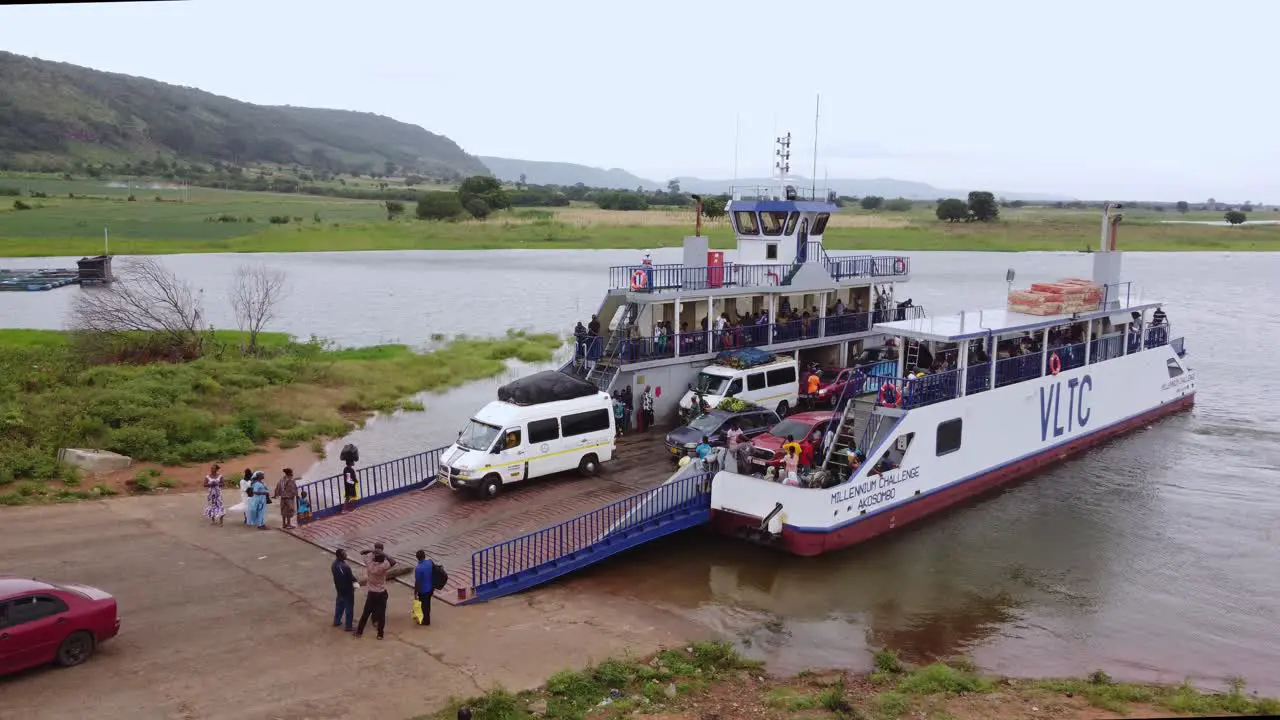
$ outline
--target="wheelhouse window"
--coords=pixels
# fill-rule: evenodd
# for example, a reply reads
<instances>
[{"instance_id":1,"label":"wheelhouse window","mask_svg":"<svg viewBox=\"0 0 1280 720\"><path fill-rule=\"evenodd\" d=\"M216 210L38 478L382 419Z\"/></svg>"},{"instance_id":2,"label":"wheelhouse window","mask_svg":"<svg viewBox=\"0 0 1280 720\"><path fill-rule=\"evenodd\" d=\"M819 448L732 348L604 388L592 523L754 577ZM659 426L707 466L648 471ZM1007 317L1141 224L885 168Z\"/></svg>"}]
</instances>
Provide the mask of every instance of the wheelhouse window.
<instances>
[{"instance_id":1,"label":"wheelhouse window","mask_svg":"<svg viewBox=\"0 0 1280 720\"><path fill-rule=\"evenodd\" d=\"M765 211L760 213L760 218L763 234L771 236L777 236L783 234L784 227L787 221L788 213L784 211Z\"/></svg>"},{"instance_id":2,"label":"wheelhouse window","mask_svg":"<svg viewBox=\"0 0 1280 720\"><path fill-rule=\"evenodd\" d=\"M819 213L810 232L811 235L822 235L829 220L829 213Z\"/></svg>"},{"instance_id":3,"label":"wheelhouse window","mask_svg":"<svg viewBox=\"0 0 1280 720\"><path fill-rule=\"evenodd\" d=\"M760 232L756 213L751 211L743 211L742 210L734 212L734 221L739 235L758 235Z\"/></svg>"},{"instance_id":4,"label":"wheelhouse window","mask_svg":"<svg viewBox=\"0 0 1280 720\"><path fill-rule=\"evenodd\" d=\"M960 449L962 437L962 418L957 418L940 423L937 427L936 446L936 455L940 456L952 453Z\"/></svg>"},{"instance_id":5,"label":"wheelhouse window","mask_svg":"<svg viewBox=\"0 0 1280 720\"><path fill-rule=\"evenodd\" d=\"M775 243L768 243L766 246L766 259L771 260L778 260L778 245Z\"/></svg>"},{"instance_id":6,"label":"wheelhouse window","mask_svg":"<svg viewBox=\"0 0 1280 720\"><path fill-rule=\"evenodd\" d=\"M784 234L788 236L792 235L794 232L800 216L799 211L793 211L789 213L785 228Z\"/></svg>"}]
</instances>

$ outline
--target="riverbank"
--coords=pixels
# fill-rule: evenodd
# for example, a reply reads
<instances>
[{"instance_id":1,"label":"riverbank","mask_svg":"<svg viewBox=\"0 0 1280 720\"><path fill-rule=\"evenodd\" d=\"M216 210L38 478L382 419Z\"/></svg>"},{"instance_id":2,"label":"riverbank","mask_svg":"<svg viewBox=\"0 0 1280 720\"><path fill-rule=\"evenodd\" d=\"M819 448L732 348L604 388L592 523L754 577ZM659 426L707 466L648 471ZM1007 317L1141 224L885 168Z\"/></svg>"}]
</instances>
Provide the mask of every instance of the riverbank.
<instances>
[{"instance_id":1,"label":"riverbank","mask_svg":"<svg viewBox=\"0 0 1280 720\"><path fill-rule=\"evenodd\" d=\"M91 364L78 351L71 334L56 331L0 330L0 455L0 506L97 498L119 493L198 488L207 462L223 461L229 474L249 462L274 466L287 462L303 463L323 452L322 439L344 435L375 412L419 411L425 408L411 397L419 392L442 390L501 373L509 359L545 363L563 343L554 335L513 332L498 340L456 339L428 352L417 352L402 344L338 350L318 341L299 343L279 334L265 337L266 352L248 357L234 350L236 333L215 333L213 347L204 357L186 363ZM140 463L129 471L81 479L56 462L57 450L63 446L104 449L130 456Z\"/></svg>"},{"instance_id":2,"label":"riverbank","mask_svg":"<svg viewBox=\"0 0 1280 720\"><path fill-rule=\"evenodd\" d=\"M611 659L580 671L563 669L536 690L515 693L499 688L466 700L452 699L446 707L418 720L455 720L459 706L470 707L476 720L564 720L646 718L653 720L758 720L779 718L836 719L952 718L962 720L1050 717L1064 720L1181 715L1255 715L1280 713L1280 701L1248 694L1239 682L1222 693L1204 692L1188 685L1168 686L1117 683L1099 670L1087 678L1026 680L983 676L963 657L914 668L905 667L890 650L875 654L875 672L859 675L838 671L808 671L791 678L768 678L759 664L744 659L726 642L701 642L663 651L642 659Z\"/></svg>"},{"instance_id":3,"label":"riverbank","mask_svg":"<svg viewBox=\"0 0 1280 720\"><path fill-rule=\"evenodd\" d=\"M692 209L604 210L583 203L561 208L522 208L496 212L484 221L424 222L406 215L389 222L382 202L363 200L201 189L180 202L174 197L129 202L116 187L116 195L84 196L85 188L69 182L71 198L57 181L45 181L47 197L31 198L29 211L0 206L0 257L82 256L101 252L103 225L109 222L112 253L124 255L231 252L310 252L390 250L567 249L649 249L680 246L682 236L693 231L694 218ZM1079 251L1097 245L1097 211L1039 206L1001 209L1000 221L989 223L946 223L934 217L933 203L921 201L905 212L846 208L832 216L824 241L830 250ZM1223 213L1198 212L1182 214L1147 209L1127 210L1122 242L1128 251L1280 251L1280 226L1261 224L1234 227L1167 223L1163 220L1221 221ZM703 221L714 248L729 249L735 245L729 224L724 218ZM1259 211L1248 214L1251 220L1280 220L1280 213Z\"/></svg>"}]
</instances>

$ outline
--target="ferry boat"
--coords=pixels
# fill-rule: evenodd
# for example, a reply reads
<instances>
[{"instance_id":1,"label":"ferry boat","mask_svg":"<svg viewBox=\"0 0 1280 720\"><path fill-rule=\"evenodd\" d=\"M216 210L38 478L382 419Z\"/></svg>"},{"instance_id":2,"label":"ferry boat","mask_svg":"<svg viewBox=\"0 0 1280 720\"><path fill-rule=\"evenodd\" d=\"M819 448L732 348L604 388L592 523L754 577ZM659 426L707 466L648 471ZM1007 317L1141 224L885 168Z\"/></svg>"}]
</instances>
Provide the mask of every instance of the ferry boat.
<instances>
[{"instance_id":1,"label":"ferry boat","mask_svg":"<svg viewBox=\"0 0 1280 720\"><path fill-rule=\"evenodd\" d=\"M597 334L580 340L574 357L560 371L590 381L606 393L629 389L636 410L640 410L647 393L656 422L674 421L702 371L722 352L756 347L782 359L795 359L789 385L796 386L802 368L810 364L844 367L866 348L883 346L877 323L919 319L925 312L908 300L897 302L898 285L910 281L910 257L827 253L822 236L837 209L835 193L794 182L789 176L791 136L776 138L774 185L732 188L726 214L737 239L733 257L709 248L709 239L701 233L701 211L697 213L695 235L683 238L683 263L654 265L647 255L637 264L610 268L609 288L596 313ZM783 416L795 408L795 391L767 398L767 406ZM886 361L875 366L876 373L890 373L895 365Z\"/></svg>"},{"instance_id":2,"label":"ferry boat","mask_svg":"<svg viewBox=\"0 0 1280 720\"><path fill-rule=\"evenodd\" d=\"M890 371L869 372L846 402L826 451L818 455L822 467L797 486L737 472L717 472L711 486L712 524L716 529L807 557L844 548L920 519L1194 404L1197 373L1186 364L1183 337L1174 338L1160 302L1139 296L1121 277L1122 253L1115 247L1122 206L1109 204L1103 208L1100 246L1093 256L1093 280L1068 279L1045 287L1039 297L1075 298L1064 306L1045 301L1036 306L1036 292L1010 293L1009 306L936 317L919 316L875 322L867 333L886 335L903 349Z\"/></svg>"}]
</instances>

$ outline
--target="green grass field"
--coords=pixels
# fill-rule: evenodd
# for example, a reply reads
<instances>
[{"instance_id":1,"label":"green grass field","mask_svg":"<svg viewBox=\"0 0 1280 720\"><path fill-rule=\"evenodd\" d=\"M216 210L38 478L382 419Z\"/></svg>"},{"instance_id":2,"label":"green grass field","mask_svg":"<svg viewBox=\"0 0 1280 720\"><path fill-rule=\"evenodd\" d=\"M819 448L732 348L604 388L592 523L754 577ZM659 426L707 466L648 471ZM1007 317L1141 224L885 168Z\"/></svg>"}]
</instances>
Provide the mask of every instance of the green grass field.
<instances>
[{"instance_id":1,"label":"green grass field","mask_svg":"<svg viewBox=\"0 0 1280 720\"><path fill-rule=\"evenodd\" d=\"M541 248L552 249L654 248L680 246L682 236L692 233L692 211L653 210L641 212L605 211L589 207L503 211L482 222L441 223L402 219L389 223L380 202L303 195L230 191L193 187L186 189L128 186L121 182L0 176L0 187L19 188L31 210L14 210L12 197L0 196L0 257L75 256L102 252L104 226L109 227L113 254L159 254L215 252L285 252L357 250ZM1041 250L1081 250L1097 243L1098 219L1096 211L1038 208L1004 209L999 223L947 224L933 218L932 203L920 203L908 213L847 209L834 218L824 240L832 250L874 249L1010 251ZM1160 220L1219 220L1222 214L1144 211L1128 212L1121 236L1125 249L1171 251L1209 250L1280 251L1280 225L1229 227L1164 224ZM732 248L734 237L724 221L708 223L705 228L716 248ZM1278 212L1254 212L1252 220L1280 219ZM287 216L288 225L270 224L270 216ZM48 194L42 198L29 198L29 191Z\"/></svg>"}]
</instances>

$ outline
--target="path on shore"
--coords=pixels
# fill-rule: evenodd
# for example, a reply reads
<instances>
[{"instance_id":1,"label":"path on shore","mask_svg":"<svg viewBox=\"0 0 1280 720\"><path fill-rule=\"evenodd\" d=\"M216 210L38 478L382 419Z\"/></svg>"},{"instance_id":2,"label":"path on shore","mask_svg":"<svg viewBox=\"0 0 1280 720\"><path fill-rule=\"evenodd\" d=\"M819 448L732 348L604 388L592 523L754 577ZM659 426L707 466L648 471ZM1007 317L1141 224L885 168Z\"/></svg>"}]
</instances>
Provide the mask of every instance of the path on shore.
<instances>
[{"instance_id":1,"label":"path on shore","mask_svg":"<svg viewBox=\"0 0 1280 720\"><path fill-rule=\"evenodd\" d=\"M253 531L229 516L226 527L212 527L201 517L202 493L127 498L69 505L0 509L0 572L96 585L115 594L121 607L122 632L85 665L72 669L42 668L0 680L0 720L94 716L100 720L158 718L403 718L432 711L451 696L474 696L498 683L514 689L535 687L560 668L579 667L628 650L638 654L707 634L705 629L644 604L608 596L575 594L556 586L467 608L434 603L432 628L415 627L409 614L410 591L393 583L386 640L377 641L371 631L359 640L331 627L333 595L329 554L277 531Z\"/></svg>"}]
</instances>

